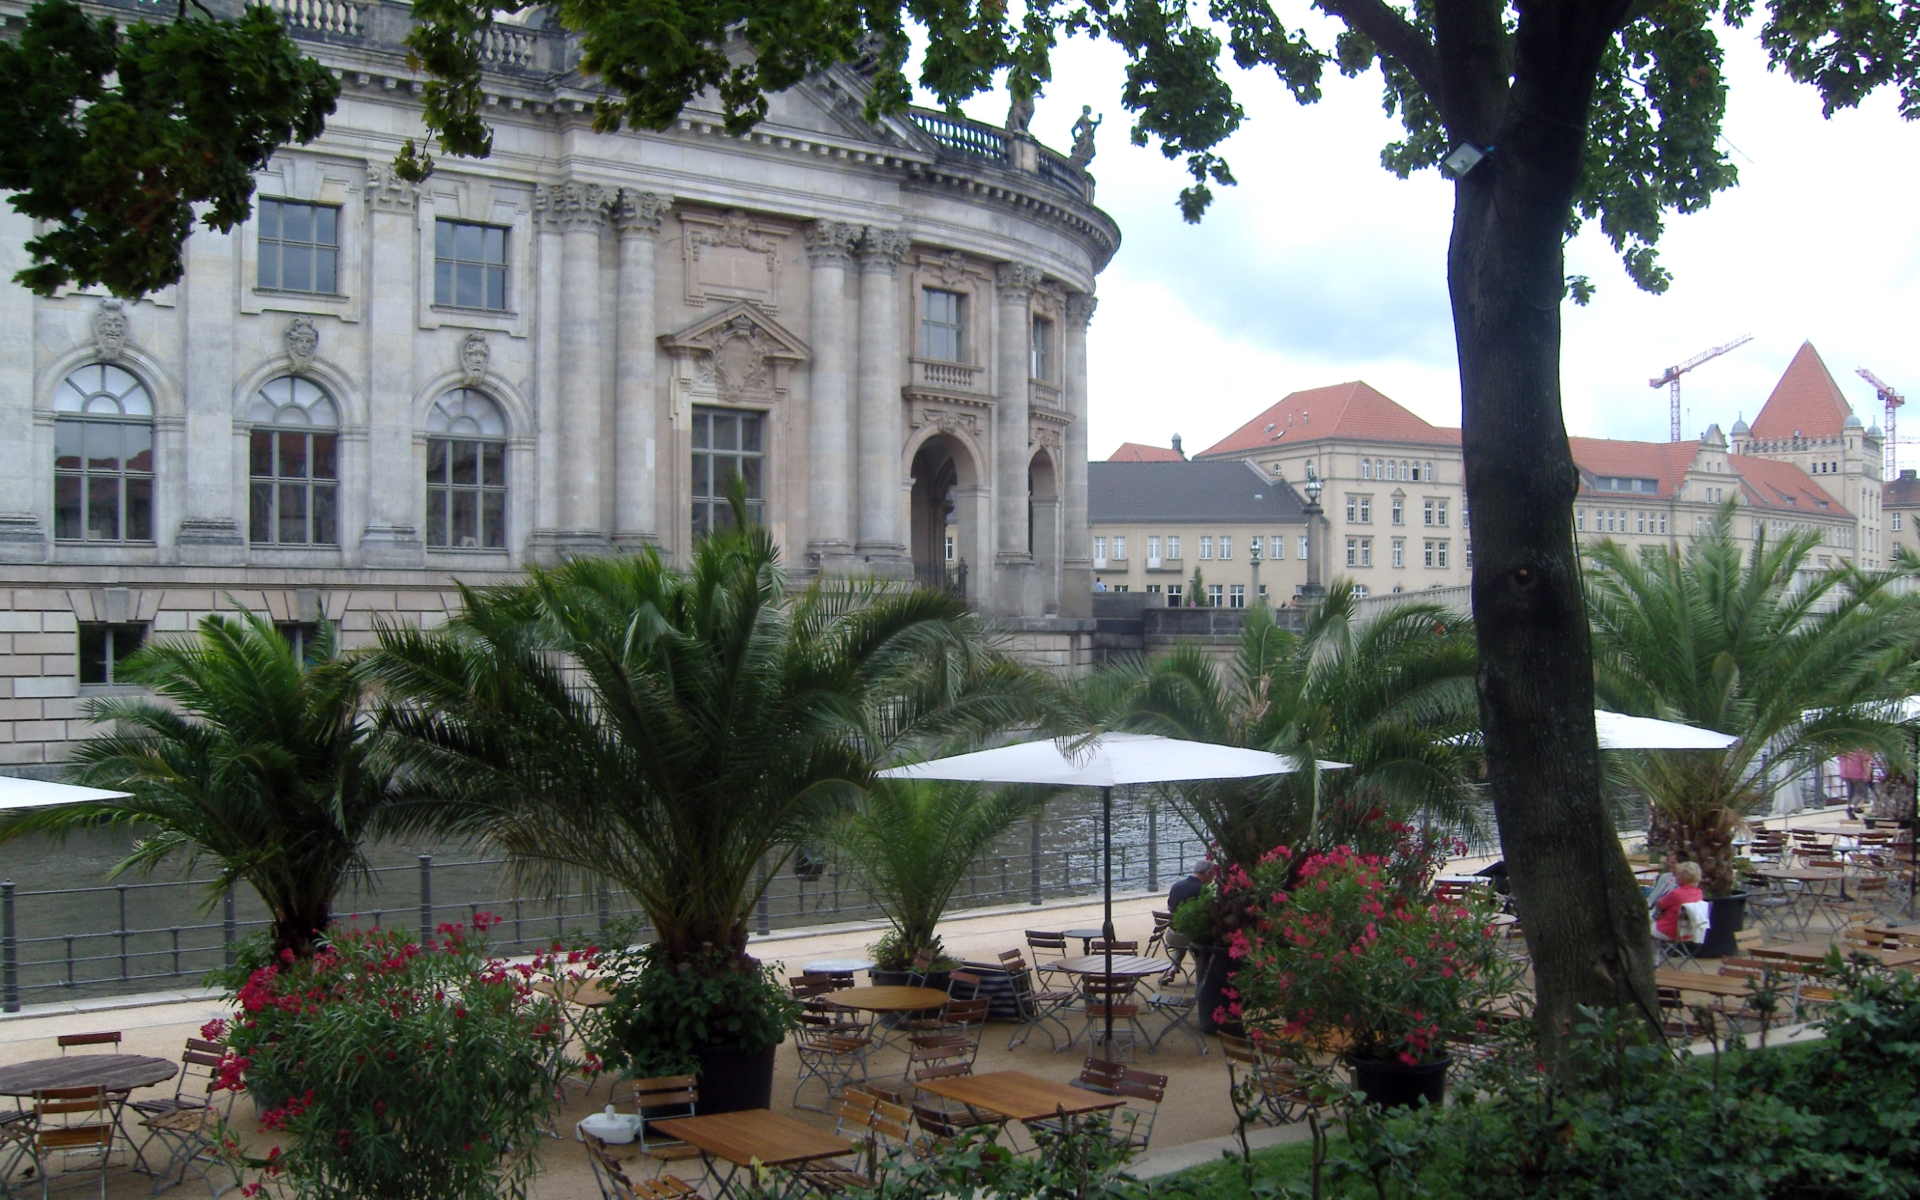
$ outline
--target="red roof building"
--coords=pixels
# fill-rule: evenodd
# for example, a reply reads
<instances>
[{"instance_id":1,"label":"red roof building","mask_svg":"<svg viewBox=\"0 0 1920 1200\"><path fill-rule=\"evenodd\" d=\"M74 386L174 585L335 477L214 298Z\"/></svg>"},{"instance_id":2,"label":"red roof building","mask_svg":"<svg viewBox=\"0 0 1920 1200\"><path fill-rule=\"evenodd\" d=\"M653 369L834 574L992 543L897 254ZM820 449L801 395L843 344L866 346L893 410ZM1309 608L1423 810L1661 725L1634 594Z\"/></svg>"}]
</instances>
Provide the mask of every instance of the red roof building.
<instances>
[{"instance_id":1,"label":"red roof building","mask_svg":"<svg viewBox=\"0 0 1920 1200\"><path fill-rule=\"evenodd\" d=\"M1819 439L1840 437L1847 418L1854 414L1820 356L1810 342L1804 341L1751 426L1751 437L1757 441L1771 441L1794 438Z\"/></svg>"},{"instance_id":2,"label":"red roof building","mask_svg":"<svg viewBox=\"0 0 1920 1200\"><path fill-rule=\"evenodd\" d=\"M1424 444L1458 447L1459 429L1436 427L1362 381L1293 392L1199 455L1199 459L1255 456L1290 442L1329 440Z\"/></svg>"},{"instance_id":3,"label":"red roof building","mask_svg":"<svg viewBox=\"0 0 1920 1200\"><path fill-rule=\"evenodd\" d=\"M1108 462L1185 462L1185 455L1178 449L1154 446L1131 442L1125 442L1109 457Z\"/></svg>"}]
</instances>

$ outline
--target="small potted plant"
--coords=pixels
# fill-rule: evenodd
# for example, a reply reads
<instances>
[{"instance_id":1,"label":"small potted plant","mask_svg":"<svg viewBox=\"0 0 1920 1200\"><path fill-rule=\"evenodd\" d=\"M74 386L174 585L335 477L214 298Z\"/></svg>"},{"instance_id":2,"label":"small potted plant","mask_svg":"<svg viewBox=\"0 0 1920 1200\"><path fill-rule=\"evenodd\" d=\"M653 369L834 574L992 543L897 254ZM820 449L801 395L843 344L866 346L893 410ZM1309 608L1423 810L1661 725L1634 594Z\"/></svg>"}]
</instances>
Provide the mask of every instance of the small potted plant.
<instances>
[{"instance_id":1,"label":"small potted plant","mask_svg":"<svg viewBox=\"0 0 1920 1200\"><path fill-rule=\"evenodd\" d=\"M1228 935L1229 952L1238 963L1228 1014L1241 1017L1256 1036L1343 1054L1367 1100L1390 1107L1442 1101L1452 1043L1478 1032L1482 1014L1494 999L1516 986L1518 968L1500 953L1491 922L1492 900L1442 904L1424 894L1429 875L1417 855L1362 854L1345 845L1296 860L1284 846L1268 854L1248 878L1246 888L1258 901L1258 918Z\"/></svg>"}]
</instances>

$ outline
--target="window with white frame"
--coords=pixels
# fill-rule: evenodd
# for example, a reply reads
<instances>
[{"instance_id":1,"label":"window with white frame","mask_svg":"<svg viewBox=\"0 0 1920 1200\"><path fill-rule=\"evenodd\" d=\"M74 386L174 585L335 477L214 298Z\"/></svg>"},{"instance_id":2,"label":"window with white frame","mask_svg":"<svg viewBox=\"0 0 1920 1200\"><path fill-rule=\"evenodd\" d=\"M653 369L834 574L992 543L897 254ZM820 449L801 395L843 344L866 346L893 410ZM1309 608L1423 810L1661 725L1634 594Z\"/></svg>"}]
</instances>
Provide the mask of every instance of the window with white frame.
<instances>
[{"instance_id":1,"label":"window with white frame","mask_svg":"<svg viewBox=\"0 0 1920 1200\"><path fill-rule=\"evenodd\" d=\"M455 388L440 397L427 416L426 546L444 549L505 549L507 521L506 422L498 406L486 394L471 388Z\"/></svg>"},{"instance_id":2,"label":"window with white frame","mask_svg":"<svg viewBox=\"0 0 1920 1200\"><path fill-rule=\"evenodd\" d=\"M1162 540L1160 536L1151 535L1147 538L1148 556L1150 562L1161 558Z\"/></svg>"},{"instance_id":3,"label":"window with white frame","mask_svg":"<svg viewBox=\"0 0 1920 1200\"><path fill-rule=\"evenodd\" d=\"M1231 536L1221 535L1218 540L1218 557L1224 560L1233 558Z\"/></svg>"},{"instance_id":4,"label":"window with white frame","mask_svg":"<svg viewBox=\"0 0 1920 1200\"><path fill-rule=\"evenodd\" d=\"M1231 584L1228 589L1228 608L1241 609L1246 607L1246 585L1240 584Z\"/></svg>"},{"instance_id":5,"label":"window with white frame","mask_svg":"<svg viewBox=\"0 0 1920 1200\"><path fill-rule=\"evenodd\" d=\"M339 251L339 208L332 206L261 197L257 203L257 288L323 294L337 294L337 263Z\"/></svg>"},{"instance_id":6,"label":"window with white frame","mask_svg":"<svg viewBox=\"0 0 1920 1200\"><path fill-rule=\"evenodd\" d=\"M1391 542L1391 563L1393 567L1400 568L1404 566L1404 539L1394 538Z\"/></svg>"},{"instance_id":7,"label":"window with white frame","mask_svg":"<svg viewBox=\"0 0 1920 1200\"><path fill-rule=\"evenodd\" d=\"M1169 535L1166 539L1165 557L1170 560L1178 560L1182 558L1181 539L1179 535Z\"/></svg>"},{"instance_id":8,"label":"window with white frame","mask_svg":"<svg viewBox=\"0 0 1920 1200\"><path fill-rule=\"evenodd\" d=\"M1364 458L1359 462L1359 475L1362 480L1371 480L1373 477L1373 469L1372 460Z\"/></svg>"},{"instance_id":9,"label":"window with white frame","mask_svg":"<svg viewBox=\"0 0 1920 1200\"><path fill-rule=\"evenodd\" d=\"M1310 537L1306 535L1299 535L1297 539L1297 559L1303 561L1308 559L1310 554Z\"/></svg>"},{"instance_id":10,"label":"window with white frame","mask_svg":"<svg viewBox=\"0 0 1920 1200\"><path fill-rule=\"evenodd\" d=\"M144 542L153 539L153 399L147 387L131 373L113 364L93 363L74 370L62 382L54 395L54 530L56 539L95 542Z\"/></svg>"},{"instance_id":11,"label":"window with white frame","mask_svg":"<svg viewBox=\"0 0 1920 1200\"><path fill-rule=\"evenodd\" d=\"M1390 514L1391 523L1396 526L1404 525L1404 500L1395 496L1391 501Z\"/></svg>"},{"instance_id":12,"label":"window with white frame","mask_svg":"<svg viewBox=\"0 0 1920 1200\"><path fill-rule=\"evenodd\" d=\"M1054 343L1055 329L1054 322L1047 317L1035 315L1031 321L1031 373L1033 378L1044 381L1050 381L1054 378L1055 348Z\"/></svg>"},{"instance_id":13,"label":"window with white frame","mask_svg":"<svg viewBox=\"0 0 1920 1200\"><path fill-rule=\"evenodd\" d=\"M737 480L744 490L748 520L757 526L763 522L765 494L764 414L719 408L699 407L693 408L691 501L693 534L698 537L710 531L732 527L734 520L729 494Z\"/></svg>"},{"instance_id":14,"label":"window with white frame","mask_svg":"<svg viewBox=\"0 0 1920 1200\"><path fill-rule=\"evenodd\" d=\"M1114 536L1112 542L1111 559L1123 561L1127 559L1127 538L1123 536Z\"/></svg>"},{"instance_id":15,"label":"window with white frame","mask_svg":"<svg viewBox=\"0 0 1920 1200\"><path fill-rule=\"evenodd\" d=\"M1449 502L1445 499L1440 499L1435 502L1437 515L1437 525L1443 527L1449 525Z\"/></svg>"},{"instance_id":16,"label":"window with white frame","mask_svg":"<svg viewBox=\"0 0 1920 1200\"><path fill-rule=\"evenodd\" d=\"M1222 607L1224 590L1223 585L1217 584L1207 584L1208 607L1217 608Z\"/></svg>"},{"instance_id":17,"label":"window with white frame","mask_svg":"<svg viewBox=\"0 0 1920 1200\"><path fill-rule=\"evenodd\" d=\"M942 289L924 288L922 294L922 329L921 346L922 356L928 359L955 362L961 361L964 349L963 298L961 293Z\"/></svg>"},{"instance_id":18,"label":"window with white frame","mask_svg":"<svg viewBox=\"0 0 1920 1200\"><path fill-rule=\"evenodd\" d=\"M338 545L338 408L316 383L297 376L280 376L261 386L249 409L250 489L249 541L257 545Z\"/></svg>"},{"instance_id":19,"label":"window with white frame","mask_svg":"<svg viewBox=\"0 0 1920 1200\"><path fill-rule=\"evenodd\" d=\"M1098 561L1104 561L1108 559L1108 538L1104 536L1094 536L1093 541L1093 557Z\"/></svg>"},{"instance_id":20,"label":"window with white frame","mask_svg":"<svg viewBox=\"0 0 1920 1200\"><path fill-rule=\"evenodd\" d=\"M1213 560L1213 538L1209 535L1199 536L1199 560Z\"/></svg>"}]
</instances>

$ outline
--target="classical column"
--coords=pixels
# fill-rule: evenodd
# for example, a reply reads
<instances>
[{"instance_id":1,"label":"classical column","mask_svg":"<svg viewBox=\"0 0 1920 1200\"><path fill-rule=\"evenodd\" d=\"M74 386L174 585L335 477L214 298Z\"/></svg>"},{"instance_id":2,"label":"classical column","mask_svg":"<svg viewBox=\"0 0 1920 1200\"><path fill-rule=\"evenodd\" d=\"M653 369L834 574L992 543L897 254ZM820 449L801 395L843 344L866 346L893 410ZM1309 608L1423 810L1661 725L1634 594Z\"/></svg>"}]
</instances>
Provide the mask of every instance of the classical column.
<instances>
[{"instance_id":1,"label":"classical column","mask_svg":"<svg viewBox=\"0 0 1920 1200\"><path fill-rule=\"evenodd\" d=\"M1029 537L1030 383L1030 296L1043 277L1039 269L1015 262L1000 265L996 274L996 349L995 475L999 535L994 564L995 582L993 592L995 608L1004 615L1039 615L1036 596L1031 594L1033 561Z\"/></svg>"},{"instance_id":2,"label":"classical column","mask_svg":"<svg viewBox=\"0 0 1920 1200\"><path fill-rule=\"evenodd\" d=\"M184 248L184 275L178 293L184 312L187 351L182 379L186 425L184 441L187 477L184 512L175 540L180 559L188 563L241 563L245 559L246 531L244 512L236 515L236 500L245 495L244 478L236 484L234 428L233 335L236 309L233 235L200 226L189 235Z\"/></svg>"},{"instance_id":3,"label":"classical column","mask_svg":"<svg viewBox=\"0 0 1920 1200\"><path fill-rule=\"evenodd\" d=\"M0 203L0 562L35 562L45 558L51 532L43 522L43 491L50 495L49 485L42 484L43 473L50 478L52 461L50 437L40 437L33 420L35 392L34 295L12 277L31 264L24 244L34 236L34 220L15 211L9 204Z\"/></svg>"},{"instance_id":4,"label":"classical column","mask_svg":"<svg viewBox=\"0 0 1920 1200\"><path fill-rule=\"evenodd\" d=\"M657 404L656 385L655 248L662 215L672 206L672 197L623 189L613 210L620 245L617 325L615 408L615 544L628 551L659 540L656 512Z\"/></svg>"},{"instance_id":5,"label":"classical column","mask_svg":"<svg viewBox=\"0 0 1920 1200\"><path fill-rule=\"evenodd\" d=\"M365 468L355 502L362 505L366 523L359 537L362 562L377 566L418 564L425 552L415 510L423 483L414 451L414 342L417 324L418 188L395 175L390 164L368 163L366 193L368 216L367 336L368 422L365 432Z\"/></svg>"},{"instance_id":6,"label":"classical column","mask_svg":"<svg viewBox=\"0 0 1920 1200\"><path fill-rule=\"evenodd\" d=\"M542 185L535 190L535 222L537 230L534 261L535 447L535 510L532 536L536 557L551 558L564 520L561 491L562 424L561 419L561 382L565 373L562 360L561 313L563 240L560 214L549 205L550 188Z\"/></svg>"},{"instance_id":7,"label":"classical column","mask_svg":"<svg viewBox=\"0 0 1920 1200\"><path fill-rule=\"evenodd\" d=\"M861 291L859 329L858 418L858 471L859 529L856 550L875 574L907 576L911 568L905 543L902 482L905 472L900 460L904 444L901 369L903 358L896 272L911 243L906 231L867 226L860 241Z\"/></svg>"},{"instance_id":8,"label":"classical column","mask_svg":"<svg viewBox=\"0 0 1920 1200\"><path fill-rule=\"evenodd\" d=\"M606 545L607 531L604 518L603 437L605 427L600 302L600 248L611 194L599 185L571 181L547 187L546 198L550 218L562 228L562 266L559 411L563 464L561 475L562 540L576 550L590 550Z\"/></svg>"},{"instance_id":9,"label":"classical column","mask_svg":"<svg viewBox=\"0 0 1920 1200\"><path fill-rule=\"evenodd\" d=\"M845 570L854 547L850 500L854 485L853 456L848 449L851 411L846 270L861 233L859 225L823 220L812 223L806 230L807 251L811 264L810 339L813 353L810 363L810 426L809 430L811 526L807 550L822 572Z\"/></svg>"},{"instance_id":10,"label":"classical column","mask_svg":"<svg viewBox=\"0 0 1920 1200\"><path fill-rule=\"evenodd\" d=\"M1087 328L1098 302L1094 296L1075 292L1066 298L1064 339L1065 403L1070 422L1065 431L1062 471L1063 514L1062 523L1063 546L1060 609L1062 617L1091 616L1092 583L1087 491L1088 473L1088 409Z\"/></svg>"}]
</instances>

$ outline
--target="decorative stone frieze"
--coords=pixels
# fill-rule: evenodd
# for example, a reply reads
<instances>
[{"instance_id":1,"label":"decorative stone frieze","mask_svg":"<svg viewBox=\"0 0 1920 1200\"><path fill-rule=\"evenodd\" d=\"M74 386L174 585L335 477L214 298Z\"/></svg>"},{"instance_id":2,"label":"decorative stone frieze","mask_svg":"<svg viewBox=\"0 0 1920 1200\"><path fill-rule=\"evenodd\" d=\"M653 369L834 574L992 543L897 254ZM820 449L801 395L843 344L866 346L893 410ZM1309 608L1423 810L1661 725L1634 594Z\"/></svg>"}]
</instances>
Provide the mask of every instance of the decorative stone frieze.
<instances>
[{"instance_id":1,"label":"decorative stone frieze","mask_svg":"<svg viewBox=\"0 0 1920 1200\"><path fill-rule=\"evenodd\" d=\"M859 256L863 269L882 271L892 274L911 248L911 237L906 230L869 225L864 228L859 247Z\"/></svg>"},{"instance_id":2,"label":"decorative stone frieze","mask_svg":"<svg viewBox=\"0 0 1920 1200\"><path fill-rule=\"evenodd\" d=\"M808 225L804 234L808 257L816 263L847 262L851 257L860 239L861 227L852 223L822 220L817 220Z\"/></svg>"},{"instance_id":3,"label":"decorative stone frieze","mask_svg":"<svg viewBox=\"0 0 1920 1200\"><path fill-rule=\"evenodd\" d=\"M612 217L615 225L622 235L657 236L663 215L671 209L674 202L672 197L649 192L621 189L612 208Z\"/></svg>"},{"instance_id":4,"label":"decorative stone frieze","mask_svg":"<svg viewBox=\"0 0 1920 1200\"><path fill-rule=\"evenodd\" d=\"M615 191L597 184L568 181L563 183L547 185L536 190L535 207L537 217L550 228L566 231L595 231L606 223L609 208L615 197Z\"/></svg>"},{"instance_id":5,"label":"decorative stone frieze","mask_svg":"<svg viewBox=\"0 0 1920 1200\"><path fill-rule=\"evenodd\" d=\"M1024 297L1030 295L1041 283L1044 277L1043 272L1037 268L1022 263L1003 263L996 270L996 285L1006 297Z\"/></svg>"}]
</instances>

